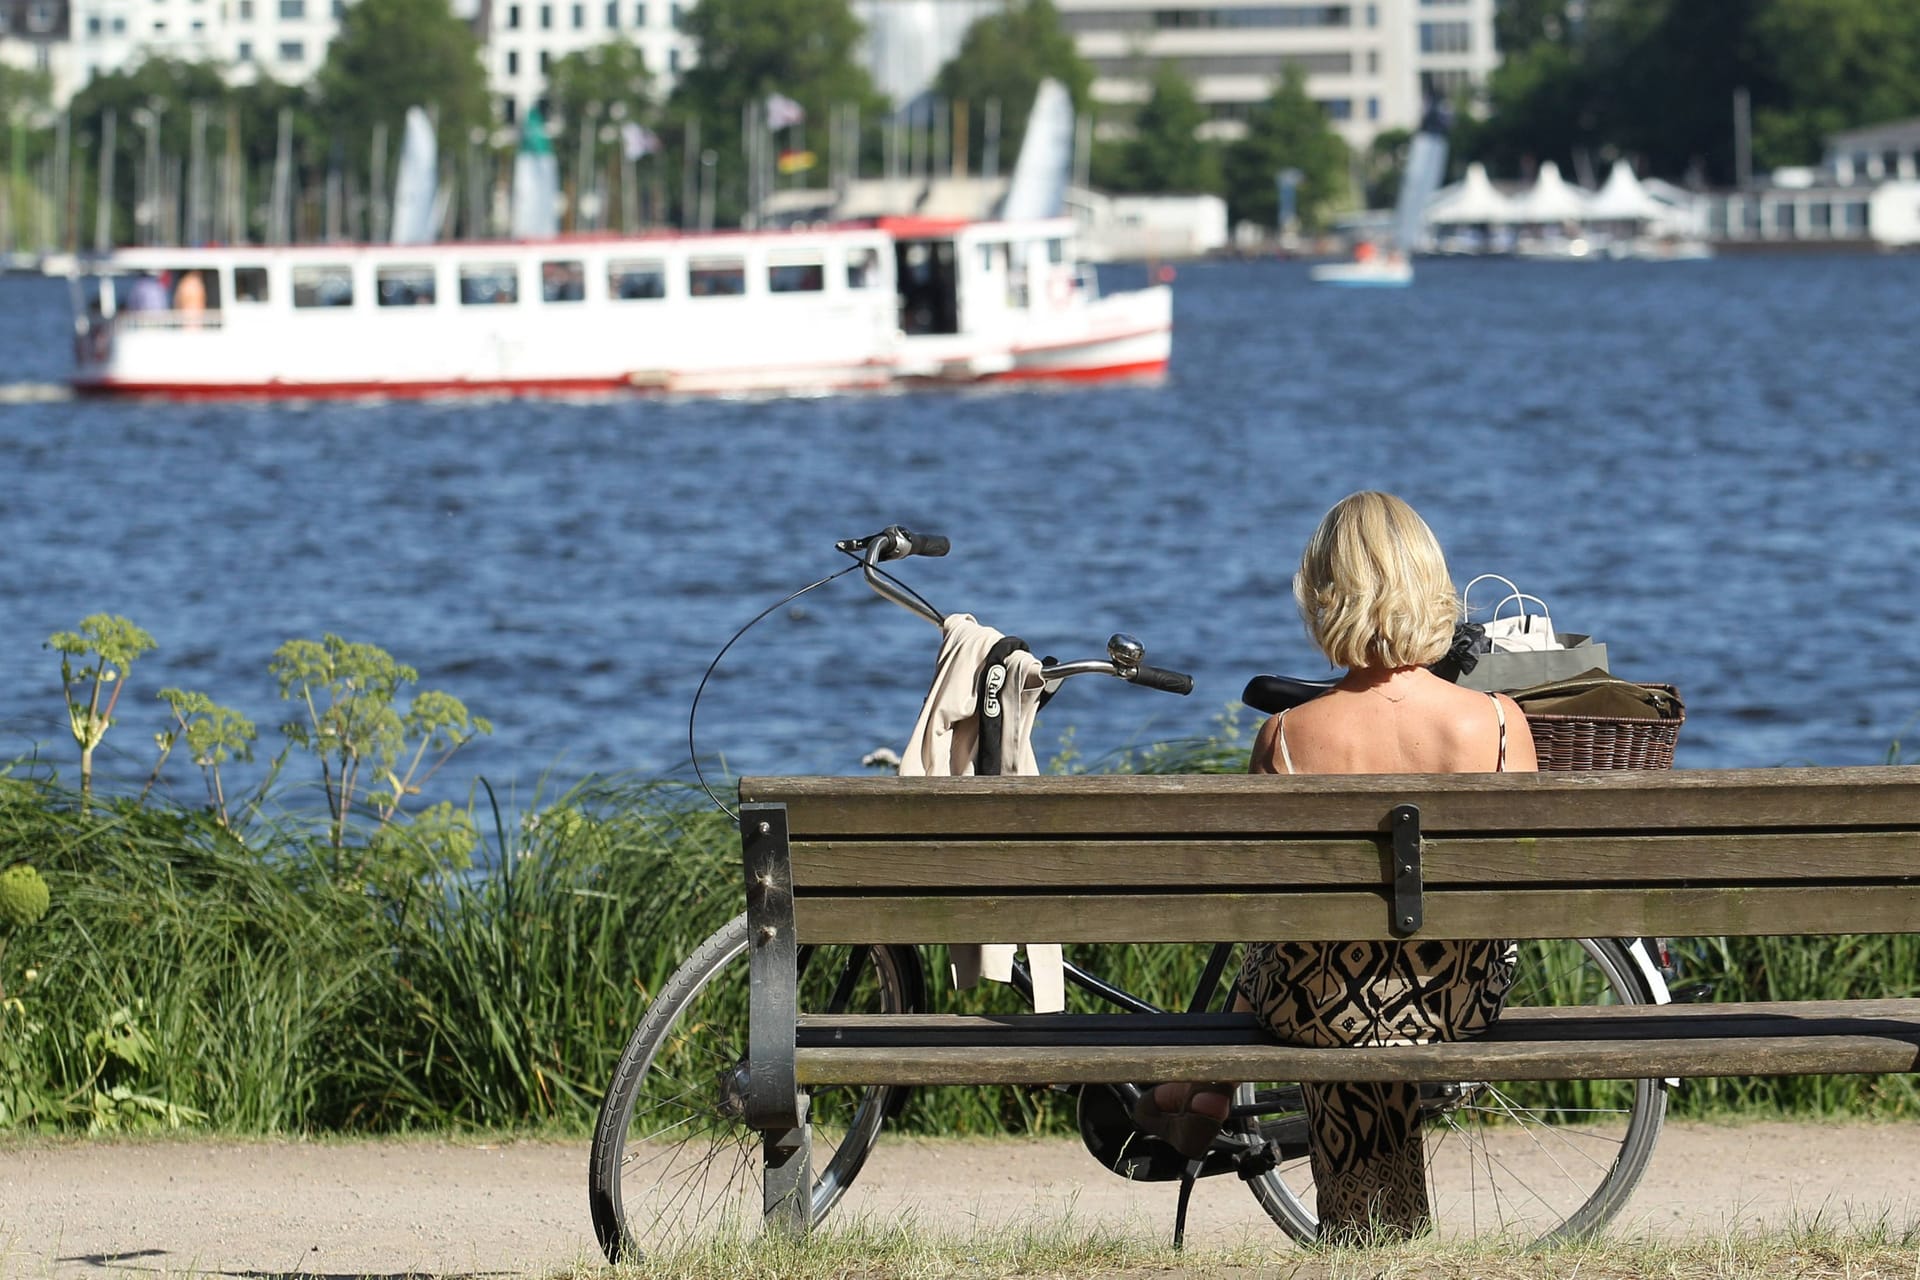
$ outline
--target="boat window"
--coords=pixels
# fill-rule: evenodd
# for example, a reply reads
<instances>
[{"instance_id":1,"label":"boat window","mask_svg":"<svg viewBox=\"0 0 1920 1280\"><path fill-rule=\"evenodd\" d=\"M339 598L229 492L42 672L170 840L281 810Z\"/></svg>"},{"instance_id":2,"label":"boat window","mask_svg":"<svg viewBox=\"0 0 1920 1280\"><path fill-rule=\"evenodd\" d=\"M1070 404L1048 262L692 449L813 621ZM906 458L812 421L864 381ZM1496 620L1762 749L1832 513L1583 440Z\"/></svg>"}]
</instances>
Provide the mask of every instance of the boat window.
<instances>
[{"instance_id":1,"label":"boat window","mask_svg":"<svg viewBox=\"0 0 1920 1280\"><path fill-rule=\"evenodd\" d=\"M804 293L821 292L824 288L824 259L818 255L776 257L769 265L769 290L774 293Z\"/></svg>"},{"instance_id":2,"label":"boat window","mask_svg":"<svg viewBox=\"0 0 1920 1280\"><path fill-rule=\"evenodd\" d=\"M745 275L744 260L737 258L714 258L710 259L695 259L690 263L689 276L690 293L695 297L737 296L745 293Z\"/></svg>"},{"instance_id":3,"label":"boat window","mask_svg":"<svg viewBox=\"0 0 1920 1280\"><path fill-rule=\"evenodd\" d=\"M579 260L549 260L541 262L542 300L549 303L579 302L584 300L585 271L583 262Z\"/></svg>"},{"instance_id":4,"label":"boat window","mask_svg":"<svg viewBox=\"0 0 1920 1280\"><path fill-rule=\"evenodd\" d=\"M462 264L459 269L461 305L506 305L516 303L518 294L517 271L513 263L488 263L484 264Z\"/></svg>"},{"instance_id":5,"label":"boat window","mask_svg":"<svg viewBox=\"0 0 1920 1280\"><path fill-rule=\"evenodd\" d=\"M1047 259L1049 263L1057 265L1063 263L1065 258L1064 239L1054 238L1047 241Z\"/></svg>"},{"instance_id":6,"label":"boat window","mask_svg":"<svg viewBox=\"0 0 1920 1280\"><path fill-rule=\"evenodd\" d=\"M856 247L847 252L847 287L855 290L881 287L880 259L877 251L871 247Z\"/></svg>"},{"instance_id":7,"label":"boat window","mask_svg":"<svg viewBox=\"0 0 1920 1280\"><path fill-rule=\"evenodd\" d=\"M194 268L165 271L162 278L170 285L170 308L177 312L191 314L222 309L218 271Z\"/></svg>"},{"instance_id":8,"label":"boat window","mask_svg":"<svg viewBox=\"0 0 1920 1280\"><path fill-rule=\"evenodd\" d=\"M980 269L984 272L990 273L994 270L997 244L992 243L984 243L979 245L980 261Z\"/></svg>"},{"instance_id":9,"label":"boat window","mask_svg":"<svg viewBox=\"0 0 1920 1280\"><path fill-rule=\"evenodd\" d=\"M665 269L662 263L657 261L625 260L613 260L608 265L608 293L615 300L639 300L664 298L666 293Z\"/></svg>"},{"instance_id":10,"label":"boat window","mask_svg":"<svg viewBox=\"0 0 1920 1280\"><path fill-rule=\"evenodd\" d=\"M436 285L434 271L429 264L378 266L375 271L377 304L381 307L431 305L436 302Z\"/></svg>"},{"instance_id":11,"label":"boat window","mask_svg":"<svg viewBox=\"0 0 1920 1280\"><path fill-rule=\"evenodd\" d=\"M347 265L314 265L310 266L293 266L291 273L292 278L293 306L297 309L347 307L353 304L353 288L351 270Z\"/></svg>"},{"instance_id":12,"label":"boat window","mask_svg":"<svg viewBox=\"0 0 1920 1280\"><path fill-rule=\"evenodd\" d=\"M264 267L250 266L236 266L233 270L233 294L235 303L265 303L269 299L267 271Z\"/></svg>"}]
</instances>

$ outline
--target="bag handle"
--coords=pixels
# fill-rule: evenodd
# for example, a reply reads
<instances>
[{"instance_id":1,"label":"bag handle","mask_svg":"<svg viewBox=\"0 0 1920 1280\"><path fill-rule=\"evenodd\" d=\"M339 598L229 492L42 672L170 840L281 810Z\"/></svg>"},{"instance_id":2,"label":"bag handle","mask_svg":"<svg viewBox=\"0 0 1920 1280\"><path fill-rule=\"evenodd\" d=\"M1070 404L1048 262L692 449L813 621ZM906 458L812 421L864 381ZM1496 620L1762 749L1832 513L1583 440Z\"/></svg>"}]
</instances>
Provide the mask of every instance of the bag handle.
<instances>
[{"instance_id":1,"label":"bag handle","mask_svg":"<svg viewBox=\"0 0 1920 1280\"><path fill-rule=\"evenodd\" d=\"M1507 602L1520 601L1520 611L1515 617L1520 620L1522 631L1531 631L1532 620L1537 616L1551 632L1552 624L1550 613L1545 601L1539 597L1529 594L1516 591L1497 603L1492 616L1495 620L1499 619L1501 610ZM1525 609L1525 601L1532 601L1540 606L1539 614L1528 614Z\"/></svg>"},{"instance_id":2,"label":"bag handle","mask_svg":"<svg viewBox=\"0 0 1920 1280\"><path fill-rule=\"evenodd\" d=\"M1473 611L1470 601L1471 593L1475 586L1484 581L1493 580L1505 586L1509 595L1501 599L1500 604L1512 596L1521 594L1515 583L1504 576L1496 573L1483 573L1473 578L1460 593L1463 617L1470 618Z\"/></svg>"}]
</instances>

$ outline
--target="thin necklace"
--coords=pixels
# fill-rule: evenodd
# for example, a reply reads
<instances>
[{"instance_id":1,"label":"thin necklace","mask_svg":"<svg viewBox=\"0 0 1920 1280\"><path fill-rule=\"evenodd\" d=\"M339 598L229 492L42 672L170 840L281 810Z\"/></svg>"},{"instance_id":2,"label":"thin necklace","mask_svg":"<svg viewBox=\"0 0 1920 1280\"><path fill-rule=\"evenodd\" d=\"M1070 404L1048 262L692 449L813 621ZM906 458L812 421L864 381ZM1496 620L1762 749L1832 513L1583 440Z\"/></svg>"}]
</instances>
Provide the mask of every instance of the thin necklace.
<instances>
[{"instance_id":1,"label":"thin necklace","mask_svg":"<svg viewBox=\"0 0 1920 1280\"><path fill-rule=\"evenodd\" d=\"M1408 694L1403 693L1398 696L1388 694L1380 686L1369 686L1368 691L1376 694L1391 703L1399 703L1404 701Z\"/></svg>"}]
</instances>

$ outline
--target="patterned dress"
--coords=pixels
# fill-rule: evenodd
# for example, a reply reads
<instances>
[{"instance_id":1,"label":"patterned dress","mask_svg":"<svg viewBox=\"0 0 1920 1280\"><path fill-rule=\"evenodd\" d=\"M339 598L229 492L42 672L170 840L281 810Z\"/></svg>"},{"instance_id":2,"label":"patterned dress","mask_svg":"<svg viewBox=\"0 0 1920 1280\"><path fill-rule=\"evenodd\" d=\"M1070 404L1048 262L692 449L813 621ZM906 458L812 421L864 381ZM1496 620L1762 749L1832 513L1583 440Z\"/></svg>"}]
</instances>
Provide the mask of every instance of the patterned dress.
<instances>
[{"instance_id":1,"label":"patterned dress","mask_svg":"<svg viewBox=\"0 0 1920 1280\"><path fill-rule=\"evenodd\" d=\"M1274 943L1250 947L1238 983L1252 1009L1282 1041L1315 1047L1429 1043L1480 1034L1498 1017L1513 981L1517 949L1512 942L1430 940L1409 942ZM1430 1223L1417 1085L1386 1082L1303 1085L1322 1241L1363 1240L1422 1232ZM1496 698L1500 719L1499 770L1505 770L1505 718ZM1286 772L1293 773L1281 723L1277 735Z\"/></svg>"}]
</instances>

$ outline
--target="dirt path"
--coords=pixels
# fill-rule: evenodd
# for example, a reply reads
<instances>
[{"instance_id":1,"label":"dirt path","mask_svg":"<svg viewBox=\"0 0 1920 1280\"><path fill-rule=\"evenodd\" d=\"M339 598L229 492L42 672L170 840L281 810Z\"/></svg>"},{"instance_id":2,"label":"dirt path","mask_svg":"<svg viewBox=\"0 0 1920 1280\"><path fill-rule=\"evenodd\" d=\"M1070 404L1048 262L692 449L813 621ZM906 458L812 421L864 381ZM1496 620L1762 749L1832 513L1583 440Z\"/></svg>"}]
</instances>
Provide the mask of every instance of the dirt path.
<instances>
[{"instance_id":1,"label":"dirt path","mask_svg":"<svg viewBox=\"0 0 1920 1280\"><path fill-rule=\"evenodd\" d=\"M326 1144L156 1141L135 1143L71 1143L0 1146L0 1277L101 1276L109 1272L253 1275L499 1275L532 1273L596 1257L585 1202L584 1143L461 1144L407 1141ZM1619 1223L1624 1230L1694 1236L1824 1214L1828 1222L1920 1219L1920 1126L1851 1124L1716 1126L1669 1123L1642 1189ZM1170 1229L1174 1193L1168 1185L1135 1186L1104 1172L1072 1143L917 1141L884 1140L843 1210L957 1229L1059 1215L1114 1222L1156 1237ZM1248 1195L1231 1179L1219 1179L1196 1195L1192 1238L1198 1246L1235 1244L1251 1233L1288 1248Z\"/></svg>"}]
</instances>

